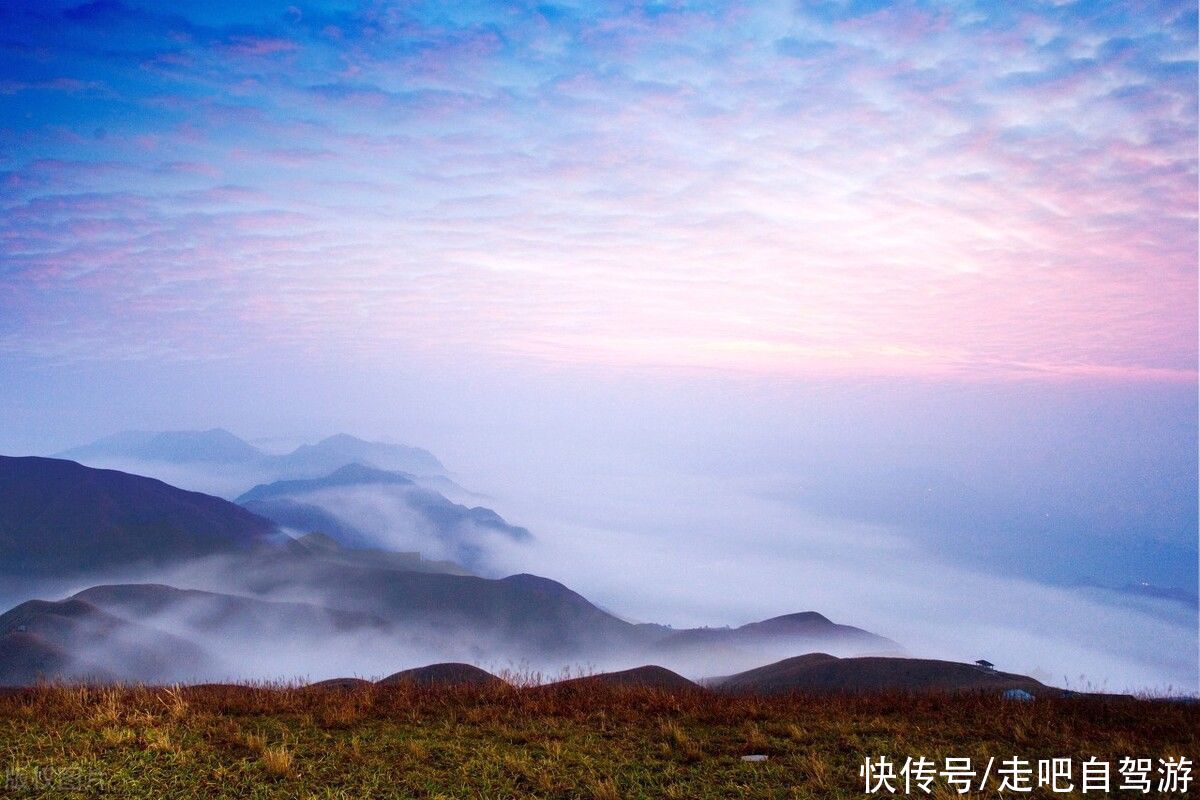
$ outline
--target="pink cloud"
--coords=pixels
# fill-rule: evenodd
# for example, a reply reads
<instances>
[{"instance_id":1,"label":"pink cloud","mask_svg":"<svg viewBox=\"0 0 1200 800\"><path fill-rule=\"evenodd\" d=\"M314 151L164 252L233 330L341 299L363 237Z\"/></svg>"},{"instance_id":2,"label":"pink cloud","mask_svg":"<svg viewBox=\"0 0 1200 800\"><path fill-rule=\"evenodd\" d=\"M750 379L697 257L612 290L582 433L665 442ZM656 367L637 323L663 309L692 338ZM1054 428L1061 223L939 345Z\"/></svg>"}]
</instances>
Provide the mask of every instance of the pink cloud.
<instances>
[{"instance_id":1,"label":"pink cloud","mask_svg":"<svg viewBox=\"0 0 1200 800\"><path fill-rule=\"evenodd\" d=\"M93 140L90 127L9 138L35 154L7 171L0 247L29 285L4 300L30 322L28 339L75 324L103 326L95 347L119 351L152 329L183 353L219 353L234 329L266 348L282 342L352 353L400 348L568 363L789 374L912 374L967 378L1159 381L1195 380L1196 128L1192 78L1181 77L1175 64L1194 57L1194 42L1173 39L1160 19L1139 19L1133 30L1082 30L1078 21L1021 13L995 27L904 4L846 21L750 5L711 13L634 14L560 23L538 14L458 26L379 12L360 19L314 20L307 39L298 28L189 41L142 99L147 116ZM53 301L87 286L90 313L122 313L120 326L69 317L78 307ZM829 42L820 56L796 60L780 53L778 40ZM1102 60L1100 44L1111 39L1135 40ZM167 311L192 319L174 335Z\"/></svg>"},{"instance_id":2,"label":"pink cloud","mask_svg":"<svg viewBox=\"0 0 1200 800\"><path fill-rule=\"evenodd\" d=\"M225 45L225 49L234 54L242 56L264 56L299 50L299 44L290 40L275 37L233 36Z\"/></svg>"}]
</instances>

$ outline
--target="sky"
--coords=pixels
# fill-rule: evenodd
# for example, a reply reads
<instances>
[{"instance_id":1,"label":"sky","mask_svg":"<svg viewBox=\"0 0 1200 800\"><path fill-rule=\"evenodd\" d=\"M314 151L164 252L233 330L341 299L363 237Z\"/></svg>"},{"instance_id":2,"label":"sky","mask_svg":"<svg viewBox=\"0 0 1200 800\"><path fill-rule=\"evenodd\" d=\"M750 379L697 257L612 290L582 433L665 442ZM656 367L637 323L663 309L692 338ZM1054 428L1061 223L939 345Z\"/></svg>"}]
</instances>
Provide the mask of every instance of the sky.
<instances>
[{"instance_id":1,"label":"sky","mask_svg":"<svg viewBox=\"0 0 1200 800\"><path fill-rule=\"evenodd\" d=\"M1195 595L1197 576L1197 10L1190 2L480 3L17 2L0 5L0 413L0 451L45 454L125 428L228 428L249 439L299 440L339 431L431 447L450 467L543 523L542 536L608 524L645 532L659 515L663 548L701 534L715 558L753 537L752 525L679 518L680 497L715 511L748 497L832 531L871 525L954 568L1054 587L1146 583ZM691 619L711 605L690 601L654 606Z\"/></svg>"}]
</instances>

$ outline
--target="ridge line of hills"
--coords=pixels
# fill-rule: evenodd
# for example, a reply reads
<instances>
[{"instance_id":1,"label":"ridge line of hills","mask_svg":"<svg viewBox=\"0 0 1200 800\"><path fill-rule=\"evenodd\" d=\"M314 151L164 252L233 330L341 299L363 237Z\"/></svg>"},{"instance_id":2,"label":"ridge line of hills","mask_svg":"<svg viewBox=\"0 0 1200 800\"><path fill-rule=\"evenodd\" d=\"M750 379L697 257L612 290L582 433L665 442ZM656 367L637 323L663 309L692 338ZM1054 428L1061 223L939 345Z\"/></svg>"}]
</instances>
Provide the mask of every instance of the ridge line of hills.
<instances>
[{"instance_id":1,"label":"ridge line of hills","mask_svg":"<svg viewBox=\"0 0 1200 800\"><path fill-rule=\"evenodd\" d=\"M220 498L179 489L156 479L56 459L0 456L0 573L58 572L101 580L60 600L28 600L0 615L0 684L30 682L40 678L163 681L236 673L239 655L230 643L251 642L302 652L351 636L381 643L397 652L447 649L464 655L459 665L493 652L559 661L654 660L702 674L702 664L761 665L774 653L803 652L828 645L868 658L789 658L709 682L733 689L751 682L757 691L776 691L778 686L839 690L849 686L887 686L899 676L910 686L955 689L981 682L972 666L894 657L898 644L861 628L835 623L815 611L787 614L731 628L672 629L662 625L629 623L603 610L559 582L527 573L495 578L426 570L397 552L353 549L318 533L293 540L267 518ZM429 494L404 474L351 463L321 478L293 479L260 485L238 497L245 503L303 495L312 490L366 482ZM613 682L691 684L665 666L611 672ZM1036 686L1032 679L995 672L982 681ZM103 569L144 573L131 580L103 580ZM421 674L427 679L470 673L450 668ZM457 513L478 512L440 499ZM160 578L167 566L174 578Z\"/></svg>"},{"instance_id":2,"label":"ridge line of hills","mask_svg":"<svg viewBox=\"0 0 1200 800\"><path fill-rule=\"evenodd\" d=\"M426 449L405 445L368 441L343 433L335 434L312 444L303 444L285 454L268 453L222 428L200 431L125 431L55 453L54 457L84 462L118 459L175 464L207 464L238 465L266 470L280 476L293 477L314 477L355 462L383 469L399 470L417 475L444 476L446 471L440 461Z\"/></svg>"}]
</instances>

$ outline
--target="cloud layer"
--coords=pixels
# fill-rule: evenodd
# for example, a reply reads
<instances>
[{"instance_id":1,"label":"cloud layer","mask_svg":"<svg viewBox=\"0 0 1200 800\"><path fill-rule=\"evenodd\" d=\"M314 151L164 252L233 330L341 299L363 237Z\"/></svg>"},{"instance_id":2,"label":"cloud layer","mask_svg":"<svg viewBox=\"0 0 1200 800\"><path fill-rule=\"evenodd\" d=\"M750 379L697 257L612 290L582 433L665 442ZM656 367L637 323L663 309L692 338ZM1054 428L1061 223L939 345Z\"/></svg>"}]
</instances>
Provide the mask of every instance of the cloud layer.
<instances>
[{"instance_id":1,"label":"cloud layer","mask_svg":"<svg viewBox=\"0 0 1200 800\"><path fill-rule=\"evenodd\" d=\"M467 353L552 363L716 369L804 375L1031 376L1185 382L1196 380L1196 11L1191 3L883 3L457 4L179 4L170 12L130 2L99 0L87 4L9 3L0 15L0 358L194 360L318 353L372 360Z\"/></svg>"}]
</instances>

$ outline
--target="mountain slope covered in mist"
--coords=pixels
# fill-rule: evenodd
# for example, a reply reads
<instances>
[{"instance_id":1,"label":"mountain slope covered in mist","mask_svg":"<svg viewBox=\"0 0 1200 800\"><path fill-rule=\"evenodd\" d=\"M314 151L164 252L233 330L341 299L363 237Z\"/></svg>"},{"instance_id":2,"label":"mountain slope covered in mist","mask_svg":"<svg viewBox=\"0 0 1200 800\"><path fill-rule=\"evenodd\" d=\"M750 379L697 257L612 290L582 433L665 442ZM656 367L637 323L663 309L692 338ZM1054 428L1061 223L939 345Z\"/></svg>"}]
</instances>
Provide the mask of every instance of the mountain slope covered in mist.
<instances>
[{"instance_id":1,"label":"mountain slope covered in mist","mask_svg":"<svg viewBox=\"0 0 1200 800\"><path fill-rule=\"evenodd\" d=\"M668 630L655 644L652 654L655 659L664 663L683 664L722 665L729 670L739 670L758 665L770 660L818 650L827 650L843 655L900 655L904 649L896 642L857 627L835 623L820 613L807 611L777 617L732 628L727 627Z\"/></svg>"},{"instance_id":2,"label":"mountain slope covered in mist","mask_svg":"<svg viewBox=\"0 0 1200 800\"><path fill-rule=\"evenodd\" d=\"M323 533L314 531L297 537L292 551L308 553L326 562L377 569L389 569L406 571L427 572L461 575L474 574L454 561L426 559L417 551L398 551L367 547L345 547L337 540ZM325 530L319 526L316 530Z\"/></svg>"},{"instance_id":3,"label":"mountain slope covered in mist","mask_svg":"<svg viewBox=\"0 0 1200 800\"><path fill-rule=\"evenodd\" d=\"M418 553L346 548L320 533L293 539L282 534L271 521L221 499L176 488L154 479L54 459L0 457L0 564L17 574L100 584L55 603L31 600L3 616L8 681L25 680L36 674L74 679L88 674L110 680L172 680L204 674L218 679L293 676L336 665L346 673L390 674L414 659L548 665L645 663L652 658L695 675L719 663L731 670L762 662L781 647L797 653L840 634L843 647L876 649L887 640L808 612L727 630L674 631L662 625L628 623L557 581L527 573L492 579L464 573L453 564L425 561ZM402 491L429 524L445 524L447 535L493 526L492 533L519 539L529 533L509 525L488 509L462 507L415 485L407 476L352 465L323 478L256 487L247 496L264 503L342 491Z\"/></svg>"},{"instance_id":4,"label":"mountain slope covered in mist","mask_svg":"<svg viewBox=\"0 0 1200 800\"><path fill-rule=\"evenodd\" d=\"M62 575L114 567L163 564L208 555L243 552L270 544L276 535L275 524L232 503L204 494L182 490L154 479L111 470L94 469L61 459L0 456L0 573Z\"/></svg>"},{"instance_id":5,"label":"mountain slope covered in mist","mask_svg":"<svg viewBox=\"0 0 1200 800\"><path fill-rule=\"evenodd\" d=\"M437 491L423 487L409 475L372 468L359 464L348 464L321 478L284 480L257 486L235 499L238 504L285 527L304 532L320 532L349 547L390 547L413 550L460 563L469 568L485 567L490 536L517 542L531 539L528 529L510 524L489 507L468 507L451 501Z\"/></svg>"},{"instance_id":6,"label":"mountain slope covered in mist","mask_svg":"<svg viewBox=\"0 0 1200 800\"><path fill-rule=\"evenodd\" d=\"M0 615L0 685L27 684L39 679L116 681L135 680L154 682L189 679L201 674L212 665L202 648L184 639L111 614L80 598L75 597L57 602L30 600Z\"/></svg>"},{"instance_id":7,"label":"mountain slope covered in mist","mask_svg":"<svg viewBox=\"0 0 1200 800\"><path fill-rule=\"evenodd\" d=\"M193 631L214 632L227 636L237 633L269 638L293 634L313 636L325 633L334 634L344 631L385 628L388 624L379 617L364 613L328 608L309 603L272 601L258 598L206 591L183 589L157 584L114 584L95 586L77 593L69 599L82 601L122 618L139 620L168 619L176 626Z\"/></svg>"},{"instance_id":8,"label":"mountain slope covered in mist","mask_svg":"<svg viewBox=\"0 0 1200 800\"><path fill-rule=\"evenodd\" d=\"M296 598L319 596L325 606L370 614L403 628L421 628L453 637L475 649L478 658L492 658L496 653L509 657L532 659L547 656L571 658L608 653L646 644L644 629L607 613L577 593L552 580L528 574L496 579L344 563L320 557L299 557L283 554L238 564L230 570L229 581L236 581L243 591L263 597Z\"/></svg>"},{"instance_id":9,"label":"mountain slope covered in mist","mask_svg":"<svg viewBox=\"0 0 1200 800\"><path fill-rule=\"evenodd\" d=\"M660 645L666 651L721 647L754 647L773 642L803 640L810 643L819 640L857 645L878 650L895 650L900 647L893 641L856 627L835 623L820 613L809 611L780 616L734 628L699 628L679 630L665 637Z\"/></svg>"},{"instance_id":10,"label":"mountain slope covered in mist","mask_svg":"<svg viewBox=\"0 0 1200 800\"><path fill-rule=\"evenodd\" d=\"M235 499L236 504L244 505L250 502L257 502L309 493L321 490L364 485L394 486L413 487L417 485L412 477L404 473L381 470L358 463L347 464L324 476L316 478L282 480L256 486Z\"/></svg>"}]
</instances>

